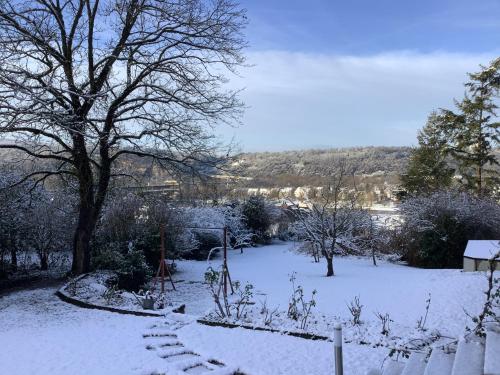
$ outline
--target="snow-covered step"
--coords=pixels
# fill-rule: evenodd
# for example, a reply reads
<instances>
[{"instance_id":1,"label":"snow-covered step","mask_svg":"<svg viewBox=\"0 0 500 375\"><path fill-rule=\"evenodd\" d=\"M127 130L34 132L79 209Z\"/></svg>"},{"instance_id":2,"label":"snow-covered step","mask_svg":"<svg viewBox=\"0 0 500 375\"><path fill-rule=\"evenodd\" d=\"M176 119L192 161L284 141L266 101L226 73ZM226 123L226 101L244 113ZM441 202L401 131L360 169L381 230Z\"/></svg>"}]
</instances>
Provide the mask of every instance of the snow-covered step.
<instances>
[{"instance_id":1,"label":"snow-covered step","mask_svg":"<svg viewBox=\"0 0 500 375\"><path fill-rule=\"evenodd\" d=\"M167 337L176 338L177 336L176 334L169 330L155 329L154 330L150 330L146 331L143 335L144 338L163 337Z\"/></svg>"},{"instance_id":2,"label":"snow-covered step","mask_svg":"<svg viewBox=\"0 0 500 375\"><path fill-rule=\"evenodd\" d=\"M212 371L212 370L203 364L198 364L198 365L191 367L189 367L183 371L187 374L193 375L204 374L205 374L208 372Z\"/></svg>"},{"instance_id":3,"label":"snow-covered step","mask_svg":"<svg viewBox=\"0 0 500 375\"><path fill-rule=\"evenodd\" d=\"M455 357L455 353L447 353L441 349L434 349L431 354L424 375L449 375L451 374L454 361Z\"/></svg>"},{"instance_id":4,"label":"snow-covered step","mask_svg":"<svg viewBox=\"0 0 500 375\"><path fill-rule=\"evenodd\" d=\"M412 353L402 373L402 375L422 375L424 374L427 362L426 359L426 355L427 354L415 352L417 353Z\"/></svg>"},{"instance_id":5,"label":"snow-covered step","mask_svg":"<svg viewBox=\"0 0 500 375\"><path fill-rule=\"evenodd\" d=\"M385 367L383 373L383 375L401 375L404 369L405 365L405 363L390 360Z\"/></svg>"},{"instance_id":6,"label":"snow-covered step","mask_svg":"<svg viewBox=\"0 0 500 375\"><path fill-rule=\"evenodd\" d=\"M452 375L483 375L484 359L484 344L475 340L471 340L467 341L463 340L458 343L456 355L452 371Z\"/></svg>"},{"instance_id":7,"label":"snow-covered step","mask_svg":"<svg viewBox=\"0 0 500 375\"><path fill-rule=\"evenodd\" d=\"M487 331L486 337L485 350L484 371L484 375L500 375L500 333L493 331Z\"/></svg>"}]
</instances>

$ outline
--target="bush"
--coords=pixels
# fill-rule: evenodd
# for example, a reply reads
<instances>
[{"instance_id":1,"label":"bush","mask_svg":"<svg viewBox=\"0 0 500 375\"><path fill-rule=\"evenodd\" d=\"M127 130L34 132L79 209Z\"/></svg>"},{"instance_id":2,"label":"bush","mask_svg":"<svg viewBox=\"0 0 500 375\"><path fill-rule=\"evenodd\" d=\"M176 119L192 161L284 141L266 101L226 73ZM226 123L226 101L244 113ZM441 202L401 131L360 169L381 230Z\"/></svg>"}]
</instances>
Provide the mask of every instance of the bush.
<instances>
[{"instance_id":1,"label":"bush","mask_svg":"<svg viewBox=\"0 0 500 375\"><path fill-rule=\"evenodd\" d=\"M264 243L268 242L269 236L267 233L272 223L272 219L269 207L268 205L262 196L252 196L243 204L242 213L246 219L246 223L249 229L250 229L254 232L257 242Z\"/></svg>"},{"instance_id":2,"label":"bush","mask_svg":"<svg viewBox=\"0 0 500 375\"><path fill-rule=\"evenodd\" d=\"M120 268L124 261L124 257L120 248L119 243L109 243L107 248L102 249L94 254L91 259L92 259L92 269L111 270L115 271Z\"/></svg>"},{"instance_id":3,"label":"bush","mask_svg":"<svg viewBox=\"0 0 500 375\"><path fill-rule=\"evenodd\" d=\"M207 260L208 255L212 249L217 248L216 253L217 253L222 245L219 233L205 232L195 232L194 235L197 244L196 249L189 251L184 252L181 256L185 259L203 260Z\"/></svg>"},{"instance_id":4,"label":"bush","mask_svg":"<svg viewBox=\"0 0 500 375\"><path fill-rule=\"evenodd\" d=\"M4 279L8 279L11 268L12 268L10 263L5 261L0 260L0 280Z\"/></svg>"},{"instance_id":5,"label":"bush","mask_svg":"<svg viewBox=\"0 0 500 375\"><path fill-rule=\"evenodd\" d=\"M134 249L130 249L128 253L124 257L124 259L121 265L117 271L118 279L117 285L119 289L123 289L129 291L137 291L143 287L152 275L151 270L147 264L145 257L142 251Z\"/></svg>"},{"instance_id":6,"label":"bush","mask_svg":"<svg viewBox=\"0 0 500 375\"><path fill-rule=\"evenodd\" d=\"M487 198L481 198L460 192L437 192L427 196L414 197L408 198L401 206L402 224L394 230L396 234L391 241L399 247L402 256L410 265L429 268L462 268L463 255L468 240L500 239L500 205L496 202Z\"/></svg>"},{"instance_id":7,"label":"bush","mask_svg":"<svg viewBox=\"0 0 500 375\"><path fill-rule=\"evenodd\" d=\"M118 243L111 243L108 249L104 250L94 255L92 259L93 263L93 268L98 269L115 271L117 275L116 283L118 288L130 291L137 291L143 287L152 275L151 269L148 265L144 253L140 250L131 245L125 250L120 247Z\"/></svg>"}]
</instances>

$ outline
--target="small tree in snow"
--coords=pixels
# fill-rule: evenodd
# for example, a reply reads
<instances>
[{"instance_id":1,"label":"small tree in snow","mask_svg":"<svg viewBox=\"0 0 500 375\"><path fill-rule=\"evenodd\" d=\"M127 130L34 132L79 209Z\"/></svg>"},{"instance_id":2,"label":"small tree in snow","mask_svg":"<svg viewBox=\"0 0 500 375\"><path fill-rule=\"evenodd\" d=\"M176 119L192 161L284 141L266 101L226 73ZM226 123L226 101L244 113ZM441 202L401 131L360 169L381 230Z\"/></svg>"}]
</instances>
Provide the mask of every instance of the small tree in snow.
<instances>
[{"instance_id":1,"label":"small tree in snow","mask_svg":"<svg viewBox=\"0 0 500 375\"><path fill-rule=\"evenodd\" d=\"M359 229L358 224L363 223L366 214L357 204L357 193L355 189L346 192L347 179L355 174L348 167L345 160L341 160L335 164L335 168L330 178L330 182L321 192L317 202L310 204L310 208L304 209L294 205L292 212L296 219L294 230L303 239L313 244L317 247L326 260L327 264L327 276L334 276L333 259L334 254L350 252L357 249L356 239Z\"/></svg>"},{"instance_id":2,"label":"small tree in snow","mask_svg":"<svg viewBox=\"0 0 500 375\"><path fill-rule=\"evenodd\" d=\"M232 248L237 249L239 248L242 253L244 248L252 245L255 235L248 227L246 223L246 218L243 213L242 205L235 205L233 206L227 206L222 208L221 210L224 216L224 223L227 229L228 237L228 242Z\"/></svg>"}]
</instances>

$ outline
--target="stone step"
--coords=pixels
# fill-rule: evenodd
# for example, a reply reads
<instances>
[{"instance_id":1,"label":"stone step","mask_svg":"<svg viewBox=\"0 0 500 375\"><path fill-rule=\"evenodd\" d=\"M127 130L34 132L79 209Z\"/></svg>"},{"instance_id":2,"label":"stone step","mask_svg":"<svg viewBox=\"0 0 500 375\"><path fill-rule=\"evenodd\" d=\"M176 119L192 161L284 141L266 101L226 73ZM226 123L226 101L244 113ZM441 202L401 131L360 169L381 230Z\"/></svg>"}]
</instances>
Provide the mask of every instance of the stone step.
<instances>
[{"instance_id":1,"label":"stone step","mask_svg":"<svg viewBox=\"0 0 500 375\"><path fill-rule=\"evenodd\" d=\"M209 372L210 372L214 371L203 364L198 364L198 365L191 367L189 367L183 371L188 374L195 375L205 374Z\"/></svg>"},{"instance_id":2,"label":"stone step","mask_svg":"<svg viewBox=\"0 0 500 375\"><path fill-rule=\"evenodd\" d=\"M484 375L500 375L500 333L490 330L486 332L485 354L484 371Z\"/></svg>"},{"instance_id":3,"label":"stone step","mask_svg":"<svg viewBox=\"0 0 500 375\"><path fill-rule=\"evenodd\" d=\"M423 375L427 364L426 358L427 358L426 354L422 353L414 352L416 353L412 353L401 375Z\"/></svg>"},{"instance_id":4,"label":"stone step","mask_svg":"<svg viewBox=\"0 0 500 375\"><path fill-rule=\"evenodd\" d=\"M452 375L483 375L484 359L484 352L485 350L484 345L481 341L473 339L467 340L469 341L463 340L459 341L452 371Z\"/></svg>"},{"instance_id":5,"label":"stone step","mask_svg":"<svg viewBox=\"0 0 500 375\"><path fill-rule=\"evenodd\" d=\"M441 349L434 349L431 354L424 375L451 375L453 365L455 357L455 353L447 353Z\"/></svg>"},{"instance_id":6,"label":"stone step","mask_svg":"<svg viewBox=\"0 0 500 375\"><path fill-rule=\"evenodd\" d=\"M390 360L384 367L383 375L401 375L404 369L406 363Z\"/></svg>"}]
</instances>

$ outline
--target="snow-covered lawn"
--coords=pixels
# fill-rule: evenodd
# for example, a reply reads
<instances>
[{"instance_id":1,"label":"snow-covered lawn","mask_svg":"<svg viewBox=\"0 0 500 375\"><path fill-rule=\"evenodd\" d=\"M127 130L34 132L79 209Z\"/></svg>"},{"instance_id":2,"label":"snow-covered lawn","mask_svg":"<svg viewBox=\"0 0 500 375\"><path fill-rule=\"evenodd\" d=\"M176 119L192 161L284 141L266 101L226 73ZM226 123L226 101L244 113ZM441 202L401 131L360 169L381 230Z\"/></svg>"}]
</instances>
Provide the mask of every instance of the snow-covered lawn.
<instances>
[{"instance_id":1,"label":"snow-covered lawn","mask_svg":"<svg viewBox=\"0 0 500 375\"><path fill-rule=\"evenodd\" d=\"M481 292L486 286L484 275L477 273L464 273L459 270L422 270L380 261L378 267L374 267L369 259L336 258L334 262L336 277L325 278L325 265L312 263L310 259L289 251L293 244L284 243L265 247L246 249L242 255L237 251L229 252L229 267L233 280L253 283L258 294L253 298L257 302L266 298L268 306L279 306L286 311L291 293L289 274L296 271L297 283L303 286L307 296L313 289L317 290L317 312L344 320L350 317L345 303L359 295L364 306L362 320L375 323L374 311L387 312L399 327L415 328L416 320L424 313L425 301L431 292L432 298L428 320L428 327L440 329L441 333L453 336L461 335L468 320L462 309L474 314L478 312L484 297ZM143 374L171 369L165 359L159 356L157 350L145 350L148 343L142 336L154 325L169 319L121 315L103 311L81 309L63 302L53 295L56 289L52 287L13 293L0 299L0 373L25 375L92 374ZM194 317L185 316L175 331L177 338L186 347L203 357L216 359L229 367L238 368L248 375L305 374L327 374L333 371L333 348L331 342L311 341L273 333L203 326L195 323ZM174 277L183 280L174 296L177 301L186 303L188 315L201 316L213 307L206 285L200 283L207 266L206 262L183 261L178 263L179 272ZM365 374L367 369L378 366L388 353L387 348L373 348L366 345L346 344L344 348L345 374ZM220 259L212 260L212 266L220 265ZM188 291L196 290L194 299Z\"/></svg>"},{"instance_id":2,"label":"snow-covered lawn","mask_svg":"<svg viewBox=\"0 0 500 375\"><path fill-rule=\"evenodd\" d=\"M233 281L251 282L257 290L256 301L267 299L268 306L279 306L286 310L292 291L289 276L292 272L296 272L296 283L303 287L307 297L313 289L317 290L317 311L347 320L350 316L346 304L358 295L363 306L362 320L377 320L373 312L389 313L394 322L413 328L417 321L425 312L425 302L431 293L431 303L427 323L429 327L441 328L444 334L455 336L461 335L469 319L464 312L465 308L470 314L477 314L481 308L487 283L484 273L464 272L460 270L426 269L414 268L379 260L376 268L370 258L340 257L334 258L335 277L326 277L326 263L314 263L312 259L291 251L294 247L293 243L281 243L275 245L245 249L243 255L236 251L230 251L228 265ZM201 280L208 263L202 262L183 261L178 264L179 271L177 278ZM195 313L200 313L200 301L197 299ZM211 261L212 266L218 265L220 260ZM187 311L191 308L188 302ZM211 302L207 295L207 303Z\"/></svg>"}]
</instances>

